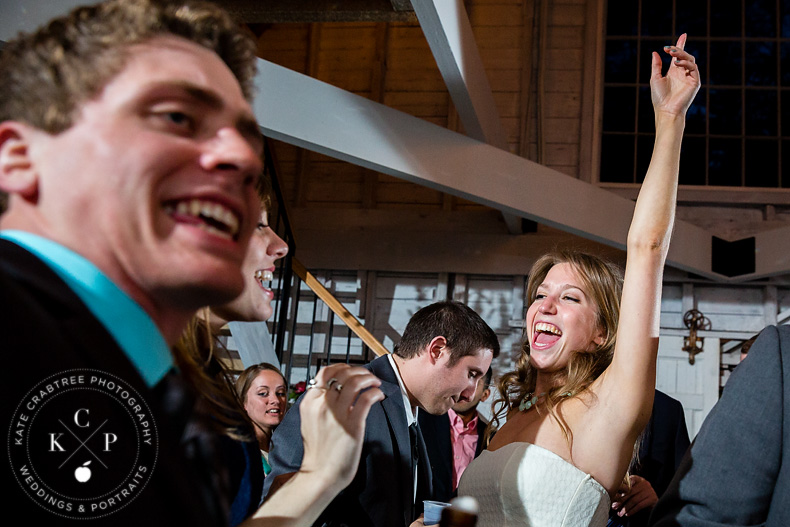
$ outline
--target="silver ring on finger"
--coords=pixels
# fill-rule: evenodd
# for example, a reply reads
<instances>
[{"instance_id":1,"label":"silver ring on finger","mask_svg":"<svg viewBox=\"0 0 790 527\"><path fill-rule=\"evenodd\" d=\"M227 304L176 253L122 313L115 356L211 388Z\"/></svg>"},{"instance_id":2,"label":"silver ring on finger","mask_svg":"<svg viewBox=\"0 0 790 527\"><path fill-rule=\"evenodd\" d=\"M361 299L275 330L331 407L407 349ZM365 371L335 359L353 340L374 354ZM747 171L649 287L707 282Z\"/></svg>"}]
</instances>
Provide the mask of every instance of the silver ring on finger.
<instances>
[{"instance_id":1,"label":"silver ring on finger","mask_svg":"<svg viewBox=\"0 0 790 527\"><path fill-rule=\"evenodd\" d=\"M312 378L308 381L306 389L308 390L310 389L317 388L317 382L315 378Z\"/></svg>"},{"instance_id":2,"label":"silver ring on finger","mask_svg":"<svg viewBox=\"0 0 790 527\"><path fill-rule=\"evenodd\" d=\"M338 382L338 379L333 377L328 381L327 381L326 385L327 389L331 389L334 383Z\"/></svg>"},{"instance_id":3,"label":"silver ring on finger","mask_svg":"<svg viewBox=\"0 0 790 527\"><path fill-rule=\"evenodd\" d=\"M334 386L334 387L337 392L341 392L342 388L343 388L343 384L339 382Z\"/></svg>"}]
</instances>

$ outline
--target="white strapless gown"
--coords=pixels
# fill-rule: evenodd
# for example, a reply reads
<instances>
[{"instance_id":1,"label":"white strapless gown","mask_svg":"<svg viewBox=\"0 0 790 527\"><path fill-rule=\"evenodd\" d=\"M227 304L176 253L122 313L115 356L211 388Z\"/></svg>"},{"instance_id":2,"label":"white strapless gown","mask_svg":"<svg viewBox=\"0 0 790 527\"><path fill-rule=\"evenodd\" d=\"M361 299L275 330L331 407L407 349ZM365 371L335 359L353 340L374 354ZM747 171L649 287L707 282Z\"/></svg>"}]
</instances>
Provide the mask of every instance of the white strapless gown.
<instances>
[{"instance_id":1,"label":"white strapless gown","mask_svg":"<svg viewBox=\"0 0 790 527\"><path fill-rule=\"evenodd\" d=\"M460 481L458 495L469 495L477 499L480 507L478 527L597 527L606 525L610 506L610 499L604 487L590 476L552 452L530 443L520 442L506 445L494 451L485 451L467 467Z\"/></svg>"}]
</instances>

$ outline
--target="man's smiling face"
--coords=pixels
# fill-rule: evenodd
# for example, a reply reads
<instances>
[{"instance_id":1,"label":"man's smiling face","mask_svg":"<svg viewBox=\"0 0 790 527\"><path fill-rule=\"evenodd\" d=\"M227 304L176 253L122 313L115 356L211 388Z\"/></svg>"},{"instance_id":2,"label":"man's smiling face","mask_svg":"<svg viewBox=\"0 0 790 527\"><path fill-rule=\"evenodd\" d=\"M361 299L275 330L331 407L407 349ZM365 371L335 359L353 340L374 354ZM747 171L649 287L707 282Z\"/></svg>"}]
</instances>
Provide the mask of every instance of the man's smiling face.
<instances>
[{"instance_id":1,"label":"man's smiling face","mask_svg":"<svg viewBox=\"0 0 790 527\"><path fill-rule=\"evenodd\" d=\"M429 413L436 415L440 415L445 413L456 404L472 400L478 385L478 381L483 378L490 365L493 358L492 350L484 349L478 350L475 354L462 357L451 366L450 352L449 348L445 348L446 352L431 366L429 380L422 393L419 394L420 406Z\"/></svg>"},{"instance_id":2,"label":"man's smiling face","mask_svg":"<svg viewBox=\"0 0 790 527\"><path fill-rule=\"evenodd\" d=\"M200 306L226 301L239 294L243 286L240 268L250 235L256 226L259 202L253 183L262 171L260 158L262 145L252 112L233 74L216 54L184 39L167 35L128 47L125 66L95 97L79 106L72 126L56 136L36 130L31 148L39 179L37 208L41 211L46 235L87 257L146 309L165 332L157 316L178 311L185 315Z\"/></svg>"}]
</instances>

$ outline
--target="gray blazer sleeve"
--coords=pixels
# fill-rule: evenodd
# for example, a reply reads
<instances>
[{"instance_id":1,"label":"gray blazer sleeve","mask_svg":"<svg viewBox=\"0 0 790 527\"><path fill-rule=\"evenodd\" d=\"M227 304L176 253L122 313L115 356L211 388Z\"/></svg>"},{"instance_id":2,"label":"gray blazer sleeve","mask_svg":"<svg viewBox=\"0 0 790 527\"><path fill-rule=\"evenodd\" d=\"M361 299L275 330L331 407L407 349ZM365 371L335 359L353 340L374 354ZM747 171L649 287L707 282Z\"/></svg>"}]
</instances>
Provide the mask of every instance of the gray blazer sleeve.
<instances>
[{"instance_id":1,"label":"gray blazer sleeve","mask_svg":"<svg viewBox=\"0 0 790 527\"><path fill-rule=\"evenodd\" d=\"M788 398L788 371L790 356L790 328L785 326L771 327L765 329L751 349L747 359L737 367L727 384L722 397L706 419L697 437L684 458L668 489L654 509L650 524L659 527L679 526L698 527L764 525L777 527L790 525L790 468L788 462L790 439L786 424Z\"/></svg>"}]
</instances>

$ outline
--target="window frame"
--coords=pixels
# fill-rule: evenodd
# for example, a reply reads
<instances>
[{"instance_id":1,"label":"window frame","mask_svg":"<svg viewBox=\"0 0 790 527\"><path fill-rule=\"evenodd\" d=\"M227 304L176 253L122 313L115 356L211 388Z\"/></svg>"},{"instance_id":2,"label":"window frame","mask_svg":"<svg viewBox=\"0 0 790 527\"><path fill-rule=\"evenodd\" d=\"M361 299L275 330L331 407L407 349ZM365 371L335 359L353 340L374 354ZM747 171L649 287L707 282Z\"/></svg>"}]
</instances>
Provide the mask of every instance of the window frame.
<instances>
[{"instance_id":1,"label":"window frame","mask_svg":"<svg viewBox=\"0 0 790 527\"><path fill-rule=\"evenodd\" d=\"M604 182L600 181L603 137L604 71L607 36L606 23L607 0L589 0L587 8L588 25L585 46L585 65L582 89L581 142L580 169L581 178L595 185L630 199L636 198L641 183L626 183ZM719 186L709 185L679 185L678 198L680 202L790 205L790 188L774 187ZM781 185L782 141L790 141L790 132L782 136L781 121L777 125L777 134L773 136L763 136L747 135L745 119L741 119L741 135L737 136L741 143L741 181L743 182L746 161L745 156L746 140L769 137L777 146L777 161L779 165L777 185ZM781 114L781 92L790 102L790 85L782 86L780 81L781 73L777 72L777 85L762 89L774 89L777 94L777 113ZM726 39L731 40L737 39L742 42L776 40L777 61L781 61L781 34L774 37L761 38L740 36ZM748 87L744 79L738 87L743 102ZM709 124L706 116L705 134L695 136L706 138L706 143L710 140ZM708 86L704 84L700 93L709 98ZM634 132L625 132L635 138L640 134L635 126ZM706 48L709 52L711 38L705 35ZM642 67L646 66L643 60L637 63ZM706 151L706 165L710 162ZM638 162L634 155L634 166ZM708 80L707 73L703 82Z\"/></svg>"}]
</instances>

